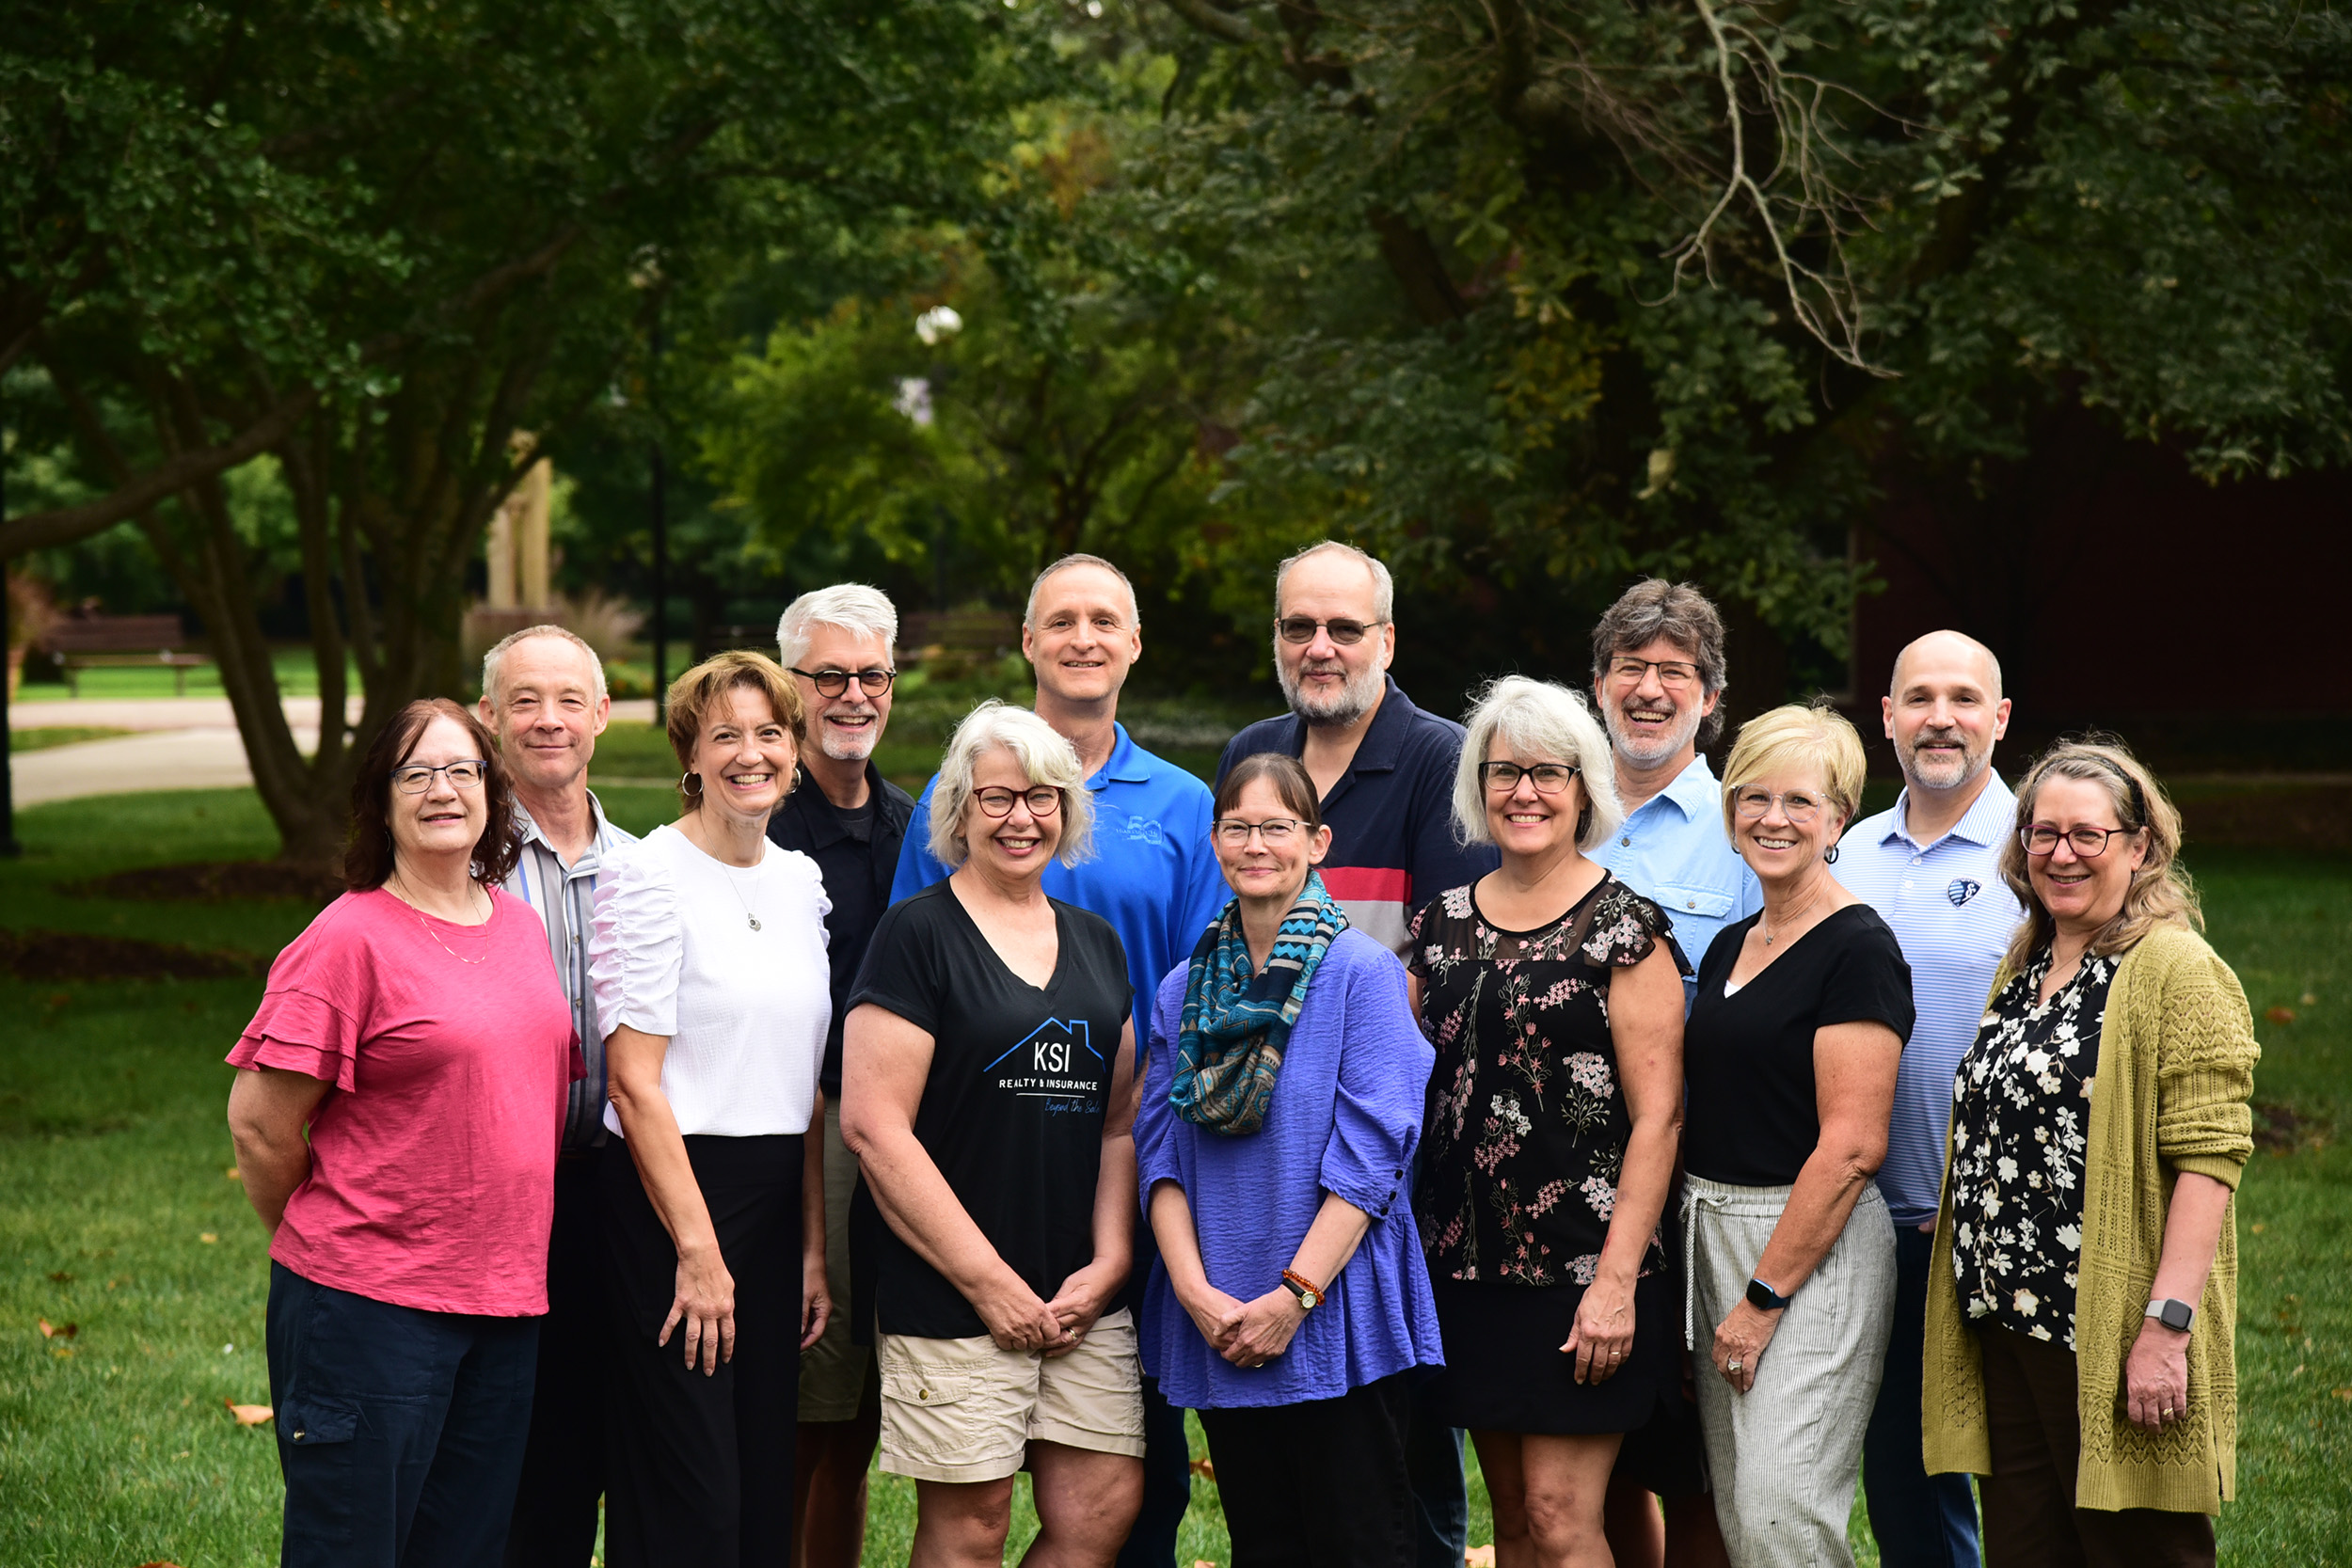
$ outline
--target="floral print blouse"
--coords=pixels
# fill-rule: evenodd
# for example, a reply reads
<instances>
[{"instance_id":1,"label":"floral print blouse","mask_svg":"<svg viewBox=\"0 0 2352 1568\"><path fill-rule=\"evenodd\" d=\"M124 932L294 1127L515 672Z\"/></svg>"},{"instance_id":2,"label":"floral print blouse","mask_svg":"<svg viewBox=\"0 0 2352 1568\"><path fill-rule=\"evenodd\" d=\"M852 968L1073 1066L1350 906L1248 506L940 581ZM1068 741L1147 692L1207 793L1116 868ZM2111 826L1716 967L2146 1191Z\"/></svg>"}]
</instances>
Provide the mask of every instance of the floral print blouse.
<instances>
[{"instance_id":1,"label":"floral print blouse","mask_svg":"<svg viewBox=\"0 0 2352 1568\"><path fill-rule=\"evenodd\" d=\"M2074 1311L2081 1254L2087 1124L2106 1000L2120 955L2086 958L2075 976L2045 1003L2038 1000L2053 958L2046 946L1997 996L1956 1072L1951 1178L1957 1290L1970 1319L2074 1348Z\"/></svg>"},{"instance_id":2,"label":"floral print blouse","mask_svg":"<svg viewBox=\"0 0 2352 1568\"><path fill-rule=\"evenodd\" d=\"M1557 920L1531 932L1503 931L1482 917L1470 884L1443 892L1416 915L1406 958L1422 987L1421 1020L1438 1053L1427 1096L1421 1176L1414 1202L1429 1268L1439 1277L1542 1287L1592 1282L1612 1217L1630 1122L1619 1079L1606 1007L1612 971L1642 961L1664 940L1683 975L1691 973L1660 907L1606 875L1592 892ZM1641 1273L1664 1267L1654 1235Z\"/></svg>"}]
</instances>

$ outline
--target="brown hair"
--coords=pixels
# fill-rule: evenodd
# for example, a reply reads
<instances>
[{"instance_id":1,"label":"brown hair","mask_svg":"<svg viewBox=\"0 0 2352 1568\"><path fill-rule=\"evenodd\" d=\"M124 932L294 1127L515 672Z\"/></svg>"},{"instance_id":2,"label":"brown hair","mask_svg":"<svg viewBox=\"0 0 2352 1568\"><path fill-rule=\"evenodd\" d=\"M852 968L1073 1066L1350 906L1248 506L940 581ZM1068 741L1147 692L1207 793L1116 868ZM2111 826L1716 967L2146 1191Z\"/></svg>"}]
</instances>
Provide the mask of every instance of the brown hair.
<instances>
[{"instance_id":1,"label":"brown hair","mask_svg":"<svg viewBox=\"0 0 2352 1568\"><path fill-rule=\"evenodd\" d=\"M1597 680L1617 655L1639 649L1663 636L1689 656L1698 669L1704 693L1720 694L1727 683L1724 629L1717 609L1694 585L1650 578L1631 585L1602 616L1593 631L1593 674ZM1695 739L1701 749L1713 745L1725 724L1721 703L1700 721Z\"/></svg>"},{"instance_id":2,"label":"brown hair","mask_svg":"<svg viewBox=\"0 0 2352 1568\"><path fill-rule=\"evenodd\" d=\"M410 702L376 735L361 760L353 781L351 801L352 829L344 858L344 881L351 891L369 891L382 886L394 869L393 841L389 824L392 772L407 760L433 720L445 717L466 728L485 768L483 789L486 810L485 826L472 851L471 874L486 886L505 881L520 854L507 772L494 739L470 711L445 698L429 698Z\"/></svg>"},{"instance_id":3,"label":"brown hair","mask_svg":"<svg viewBox=\"0 0 2352 1568\"><path fill-rule=\"evenodd\" d=\"M2183 819L2158 782L2117 736L2096 733L2078 739L2062 739L2034 762L2017 787L2015 821L1999 856L2000 874L2026 912L2003 959L2010 973L2020 972L2054 936L2054 921L2031 886L2022 832L2032 825L2039 791L2052 779L2064 778L2095 784L2108 796L2120 826L2146 833L2146 852L2141 865L2133 875L2117 915L2091 937L2086 952L2099 957L2127 950L2161 925L2201 931L2203 924L2198 895L2186 870L2178 863Z\"/></svg>"},{"instance_id":4,"label":"brown hair","mask_svg":"<svg viewBox=\"0 0 2352 1568\"><path fill-rule=\"evenodd\" d=\"M1311 836L1323 826L1316 789L1301 762L1284 752L1259 752L1242 758L1218 784L1214 797L1214 814L1219 818L1234 808L1245 786L1261 779L1270 784L1284 806L1305 824Z\"/></svg>"},{"instance_id":5,"label":"brown hair","mask_svg":"<svg viewBox=\"0 0 2352 1568\"><path fill-rule=\"evenodd\" d=\"M682 809L692 810L699 806L702 790L687 791L684 779L693 776L692 755L705 721L733 689L743 688L765 692L775 717L794 741L796 757L805 713L798 687L775 661L754 650L734 650L719 653L686 672L669 686L666 702L666 733L682 770L678 789Z\"/></svg>"}]
</instances>

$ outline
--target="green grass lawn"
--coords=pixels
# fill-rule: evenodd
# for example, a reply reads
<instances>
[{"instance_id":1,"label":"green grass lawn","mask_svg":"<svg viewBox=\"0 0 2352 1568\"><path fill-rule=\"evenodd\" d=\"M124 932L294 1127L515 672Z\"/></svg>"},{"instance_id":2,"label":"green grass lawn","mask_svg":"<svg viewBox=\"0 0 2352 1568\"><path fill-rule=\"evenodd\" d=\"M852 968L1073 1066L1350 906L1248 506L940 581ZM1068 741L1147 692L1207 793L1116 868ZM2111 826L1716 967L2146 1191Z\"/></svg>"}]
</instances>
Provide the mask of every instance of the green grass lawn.
<instances>
[{"instance_id":1,"label":"green grass lawn","mask_svg":"<svg viewBox=\"0 0 2352 1568\"><path fill-rule=\"evenodd\" d=\"M0 982L0 1564L95 1568L166 1560L194 1568L274 1561L279 1486L270 1430L239 1428L222 1402L264 1402L265 1242L233 1179L223 1114L230 1071L220 1062L258 999L258 981L35 983ZM2216 942L2237 967L2256 1009L2292 1008L2293 1022L2264 1022L2257 1100L2292 1109L2303 1130L2292 1147L2257 1154L2242 1192L2239 1365L2242 1385L2241 1495L2220 1522L2223 1562L2290 1565L2352 1562L2352 1154L2335 1141L2352 1100L2352 861L2246 850L2199 856ZM270 854L275 834L249 793L216 792L60 802L21 816L25 859L0 864L0 925L142 938L269 955L301 928L311 911L297 903L173 905L72 898L53 884L139 864ZM902 1563L913 1526L912 1485L878 1476L866 1561ZM1229 1560L1213 1485L1198 1481L1179 1561ZM617 820L645 827L673 814L662 789L614 789L605 796ZM1490 1539L1477 1486L1471 1540ZM42 1337L41 1319L75 1334Z\"/></svg>"},{"instance_id":2,"label":"green grass lawn","mask_svg":"<svg viewBox=\"0 0 2352 1568\"><path fill-rule=\"evenodd\" d=\"M173 673L166 668L131 666L90 669L78 673L79 695L81 700L167 699L180 693ZM315 659L308 646L288 646L273 650L273 666L283 695L316 696L318 691ZM57 680L26 679L11 701L34 707L42 703L66 701L76 695L60 675ZM216 698L224 694L217 666L207 664L186 672L184 696ZM356 694L362 689L356 664L347 673L347 690ZM38 673L28 665L28 674Z\"/></svg>"},{"instance_id":3,"label":"green grass lawn","mask_svg":"<svg viewBox=\"0 0 2352 1568\"><path fill-rule=\"evenodd\" d=\"M93 740L115 737L134 732L116 728L90 726L57 726L25 729L11 726L8 735L8 751L13 753L39 751Z\"/></svg>"}]
</instances>

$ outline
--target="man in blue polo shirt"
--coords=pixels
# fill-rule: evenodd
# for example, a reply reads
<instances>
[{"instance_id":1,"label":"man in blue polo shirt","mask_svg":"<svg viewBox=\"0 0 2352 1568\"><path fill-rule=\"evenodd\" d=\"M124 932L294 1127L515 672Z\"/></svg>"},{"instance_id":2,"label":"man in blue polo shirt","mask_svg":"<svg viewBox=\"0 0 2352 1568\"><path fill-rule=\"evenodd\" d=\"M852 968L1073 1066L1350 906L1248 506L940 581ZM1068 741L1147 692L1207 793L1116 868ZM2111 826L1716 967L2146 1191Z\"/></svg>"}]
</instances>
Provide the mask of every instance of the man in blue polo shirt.
<instances>
[{"instance_id":1,"label":"man in blue polo shirt","mask_svg":"<svg viewBox=\"0 0 2352 1568\"><path fill-rule=\"evenodd\" d=\"M1999 856L2015 821L2015 797L1991 768L1994 746L2005 733L2010 711L1996 658L1982 643L1953 631L1937 631L1911 642L1897 658L1882 716L1906 784L1893 808L1848 828L1833 873L1892 927L1912 971L1916 1021L1901 1058L1885 1158L1876 1180L1895 1221L1898 1267L1895 1324L1865 1449L1864 1478L1871 1528L1886 1568L1960 1568L1979 1562L1977 1515L1965 1475L1926 1475L1921 1451L1921 1379L1927 1281L1958 1063L1976 1036L1998 963L2023 911L1998 874Z\"/></svg>"},{"instance_id":2,"label":"man in blue polo shirt","mask_svg":"<svg viewBox=\"0 0 2352 1568\"><path fill-rule=\"evenodd\" d=\"M1417 708L1387 673L1395 652L1392 578L1384 563L1351 546L1327 540L1282 562L1276 576L1275 668L1291 713L1249 725L1229 742L1219 762L1219 781L1243 756L1278 751L1300 758L1318 791L1323 817L1333 836L1319 873L1354 925L1401 952L1416 910L1447 889L1473 881L1500 863L1491 846L1465 847L1454 837L1451 800L1465 732L1460 724ZM1417 1513L1417 1560L1421 1568L1460 1568L1467 1540L1468 1515L1460 1432L1415 1417L1406 1433L1406 1461Z\"/></svg>"},{"instance_id":3,"label":"man in blue polo shirt","mask_svg":"<svg viewBox=\"0 0 2352 1568\"><path fill-rule=\"evenodd\" d=\"M1132 585L1120 569L1098 556L1073 553L1047 566L1033 582L1023 626L1023 651L1036 673L1035 712L1074 746L1094 800L1093 857L1073 867L1055 863L1044 872L1044 892L1107 919L1121 939L1133 989L1138 1082L1142 1073L1152 1006L1163 977L1183 962L1231 895L1210 844L1214 797L1199 778L1136 746L1116 718L1120 691L1141 649L1139 612ZM1191 1488L1184 1413L1168 1404L1146 1376L1145 1499L1119 1561L1121 1568L1169 1568ZM947 877L949 871L930 853L929 811L936 778L925 789L908 824L891 895L893 903ZM1137 1224L1136 1266L1120 1301L1140 1314L1141 1285L1154 1257L1149 1225Z\"/></svg>"}]
</instances>

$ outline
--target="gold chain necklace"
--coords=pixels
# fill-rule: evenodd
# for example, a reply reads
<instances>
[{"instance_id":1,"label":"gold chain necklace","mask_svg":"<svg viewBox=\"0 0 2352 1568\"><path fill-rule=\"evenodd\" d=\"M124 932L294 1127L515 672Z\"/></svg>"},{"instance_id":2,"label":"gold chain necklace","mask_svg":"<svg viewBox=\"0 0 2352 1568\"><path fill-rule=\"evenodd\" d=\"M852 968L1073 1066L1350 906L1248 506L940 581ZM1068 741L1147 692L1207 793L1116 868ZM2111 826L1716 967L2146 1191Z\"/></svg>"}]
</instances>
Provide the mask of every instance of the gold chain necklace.
<instances>
[{"instance_id":1,"label":"gold chain necklace","mask_svg":"<svg viewBox=\"0 0 2352 1568\"><path fill-rule=\"evenodd\" d=\"M395 895L411 909L429 936L451 957L463 964L477 965L485 961L489 956L487 924L486 918L482 931L483 952L479 958L469 958L455 953L439 936L405 888L405 879L395 871L392 879L402 884ZM474 885L469 878L468 903L469 911Z\"/></svg>"}]
</instances>

